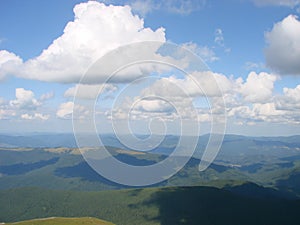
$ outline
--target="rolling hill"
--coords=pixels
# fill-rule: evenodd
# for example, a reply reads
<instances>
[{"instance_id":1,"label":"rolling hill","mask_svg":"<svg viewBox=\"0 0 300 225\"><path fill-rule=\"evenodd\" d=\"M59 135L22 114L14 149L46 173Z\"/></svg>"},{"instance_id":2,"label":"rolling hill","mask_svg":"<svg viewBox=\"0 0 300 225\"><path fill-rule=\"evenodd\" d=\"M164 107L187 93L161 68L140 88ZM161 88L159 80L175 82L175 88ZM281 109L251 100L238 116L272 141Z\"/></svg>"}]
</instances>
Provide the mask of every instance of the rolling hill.
<instances>
[{"instance_id":1,"label":"rolling hill","mask_svg":"<svg viewBox=\"0 0 300 225\"><path fill-rule=\"evenodd\" d=\"M6 189L22 187L38 187L50 189L92 191L121 189L126 187L112 182L106 179L94 171L87 163L80 154L79 150L75 148L62 147L52 148L31 148L0 148L0 189ZM299 185L300 153L288 157L286 156L271 157L272 160L266 161L259 154L251 159L251 154L248 159L246 154L240 157L241 161L249 161L245 164L236 164L223 160L217 160L206 170L202 172L198 172L199 159L195 158L191 158L184 168L172 177L165 181L154 186L207 186L222 187L233 184L244 182L251 182L268 187L272 187L277 188L286 192L292 192L296 196L300 197ZM111 147L107 147L114 157L123 162L137 166L149 165L164 159L165 155L156 153L138 152ZM236 144L240 143L235 140Z\"/></svg>"},{"instance_id":2,"label":"rolling hill","mask_svg":"<svg viewBox=\"0 0 300 225\"><path fill-rule=\"evenodd\" d=\"M199 156L209 135L200 136L197 152L178 173L169 179L150 188L133 189L111 182L94 171L83 158L78 149L74 145L71 135L62 135L58 138L50 135L24 136L0 136L0 181L0 222L12 222L25 221L17 224L32 224L47 220L24 221L32 219L57 217L61 220L68 220L60 217L76 218L77 222L84 218L91 217L113 222L118 225L153 225L160 224L164 225L185 224L221 225L228 224L275 224L299 224L300 196L299 186L300 178L300 142L298 136L284 137L257 138L231 135L226 136L221 151L216 159L206 171L198 172ZM161 147L149 152L137 152L120 147L118 142L111 136L107 136L108 149L113 157L123 162L137 166L150 165L162 160L171 152L176 140L176 136L168 136ZM50 143L52 138L56 139Z\"/></svg>"}]
</instances>

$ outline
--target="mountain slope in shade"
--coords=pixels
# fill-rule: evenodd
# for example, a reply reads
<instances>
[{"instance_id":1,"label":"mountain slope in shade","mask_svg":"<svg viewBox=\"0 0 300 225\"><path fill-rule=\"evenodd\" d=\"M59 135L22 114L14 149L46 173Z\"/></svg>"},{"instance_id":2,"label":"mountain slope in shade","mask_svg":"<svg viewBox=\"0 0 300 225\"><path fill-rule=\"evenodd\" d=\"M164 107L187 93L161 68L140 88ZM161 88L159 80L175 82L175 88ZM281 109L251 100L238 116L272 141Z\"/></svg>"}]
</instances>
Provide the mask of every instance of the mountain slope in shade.
<instances>
[{"instance_id":1,"label":"mountain slope in shade","mask_svg":"<svg viewBox=\"0 0 300 225\"><path fill-rule=\"evenodd\" d=\"M100 218L114 223L118 225L187 225L225 225L229 224L258 225L276 225L280 224L299 225L300 217L300 201L284 199L274 190L255 185L247 184L232 191L209 187L178 187L134 189L111 191L87 192L50 190L35 188L25 188L0 191L0 221L7 222L11 222L30 219L56 216L63 217L89 217ZM253 187L256 189L254 194L250 191Z\"/></svg>"}]
</instances>

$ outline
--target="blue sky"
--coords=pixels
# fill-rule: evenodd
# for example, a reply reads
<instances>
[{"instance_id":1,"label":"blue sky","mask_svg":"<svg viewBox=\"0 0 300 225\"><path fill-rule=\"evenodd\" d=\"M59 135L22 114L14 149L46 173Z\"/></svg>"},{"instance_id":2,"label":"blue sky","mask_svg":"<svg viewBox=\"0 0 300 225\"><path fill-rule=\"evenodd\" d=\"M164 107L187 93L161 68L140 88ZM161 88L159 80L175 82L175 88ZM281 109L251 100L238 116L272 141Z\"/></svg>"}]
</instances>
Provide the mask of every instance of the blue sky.
<instances>
[{"instance_id":1,"label":"blue sky","mask_svg":"<svg viewBox=\"0 0 300 225\"><path fill-rule=\"evenodd\" d=\"M299 19L300 1L296 0L231 0L225 1L209 0L197 1L169 0L162 2L153 0L143 1L136 0L120 1L109 0L95 2L62 0L41 1L33 0L20 1L14 0L3 0L0 4L1 11L0 20L0 133L53 132L72 132L72 109L79 110L80 114L86 113L82 99L80 107L74 106L73 100L75 87L83 73L93 61L117 47L137 41L157 40L163 42L171 42L189 49L201 57L211 70L211 74L220 84L226 106L227 126L226 132L249 135L285 135L300 134L300 71L298 63L300 55L300 24ZM141 84L144 91L139 88L132 90L131 99L114 110L123 113L128 104L138 101L135 111L137 126L143 126L151 118L167 118L167 124L172 124L171 113L166 101L143 99L146 93L154 94L166 80L193 89L190 81L181 77L168 77L172 72L168 71L164 78ZM82 98L89 102L93 96L92 90L103 86L107 99L101 103L104 108L100 115L98 128L105 132L111 132L110 117L103 116L110 105L122 92L122 88L134 80L126 72L122 80L102 86L103 82L99 80L85 85L90 85L83 91L89 95ZM203 104L194 105L202 116L196 120L203 125L203 133L209 132L209 112L202 111ZM192 92L192 102L200 102L204 95ZM195 75L195 79L204 83L211 78L206 75ZM118 117L120 113L114 115L121 125L124 118ZM66 24L75 24L72 28L66 29ZM217 102L217 98L212 95L210 101ZM188 99L180 99L184 107ZM145 130L137 128L138 133ZM73 12L75 6L79 11ZM74 12L77 18L74 22Z\"/></svg>"}]
</instances>

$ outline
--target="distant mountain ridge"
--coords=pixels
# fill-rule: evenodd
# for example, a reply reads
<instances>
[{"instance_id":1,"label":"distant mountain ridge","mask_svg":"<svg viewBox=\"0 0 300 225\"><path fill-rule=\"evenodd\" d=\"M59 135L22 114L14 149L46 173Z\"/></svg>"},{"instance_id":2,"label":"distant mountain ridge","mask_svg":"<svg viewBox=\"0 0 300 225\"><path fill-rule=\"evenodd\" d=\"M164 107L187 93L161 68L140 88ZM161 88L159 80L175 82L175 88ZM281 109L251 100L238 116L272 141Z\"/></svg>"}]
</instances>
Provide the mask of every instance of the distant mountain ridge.
<instances>
[{"instance_id":1,"label":"distant mountain ridge","mask_svg":"<svg viewBox=\"0 0 300 225\"><path fill-rule=\"evenodd\" d=\"M35 148L42 147L67 147L72 148L77 147L76 140L74 134L63 133L61 134L43 134L21 135L8 135L0 134L0 147L31 147ZM295 147L295 146L300 148L300 135L289 136L267 137L256 137L239 135L225 134L223 143L227 143L241 141L253 141L259 144L264 145L270 145L279 146L281 145ZM102 141L104 145L115 147L120 147L124 148L124 145L122 145L116 136L112 134L105 134L100 136ZM179 139L179 136L173 135L166 135L164 141L162 145L172 144L175 145ZM199 144L205 145L208 141L210 134L206 134L199 136ZM90 138L90 134L84 134L83 137L88 139ZM147 136L145 135L138 135L141 137Z\"/></svg>"}]
</instances>

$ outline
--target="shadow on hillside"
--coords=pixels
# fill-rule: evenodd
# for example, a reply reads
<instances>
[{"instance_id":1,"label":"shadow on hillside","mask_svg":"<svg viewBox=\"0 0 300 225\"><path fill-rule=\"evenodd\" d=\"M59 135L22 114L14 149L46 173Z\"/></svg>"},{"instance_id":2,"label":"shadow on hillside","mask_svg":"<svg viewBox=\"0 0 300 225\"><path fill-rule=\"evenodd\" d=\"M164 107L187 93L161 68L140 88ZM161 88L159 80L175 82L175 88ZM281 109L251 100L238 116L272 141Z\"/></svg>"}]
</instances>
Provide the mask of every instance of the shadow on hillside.
<instances>
[{"instance_id":1,"label":"shadow on hillside","mask_svg":"<svg viewBox=\"0 0 300 225\"><path fill-rule=\"evenodd\" d=\"M101 176L94 170L85 162L82 162L74 166L66 167L62 167L55 170L54 174L57 176L67 178L80 178L80 179L92 182L100 182L104 184L116 187L124 187L121 185L119 185Z\"/></svg>"},{"instance_id":2,"label":"shadow on hillside","mask_svg":"<svg viewBox=\"0 0 300 225\"><path fill-rule=\"evenodd\" d=\"M299 196L300 196L300 172L296 170L297 171L295 171L289 175L289 177L285 179L281 179L276 181L276 186L283 190L296 194Z\"/></svg>"},{"instance_id":3,"label":"shadow on hillside","mask_svg":"<svg viewBox=\"0 0 300 225\"><path fill-rule=\"evenodd\" d=\"M0 166L0 173L2 173L6 175L22 175L37 169L39 169L49 165L55 164L59 159L60 158L56 157L48 160L42 160L38 162L30 163L27 164L21 163L10 165L8 165Z\"/></svg>"},{"instance_id":4,"label":"shadow on hillside","mask_svg":"<svg viewBox=\"0 0 300 225\"><path fill-rule=\"evenodd\" d=\"M247 225L284 224L299 224L300 218L299 209L300 211L300 201L292 201L275 198L257 198L247 197L235 194L228 191L214 188L200 187L185 187L183 188L173 188L163 189L153 194L150 200L144 203L155 205L159 208L159 216L156 218L146 218L146 219L159 221L163 225L182 225L186 224L191 225L210 225L239 224Z\"/></svg>"}]
</instances>

